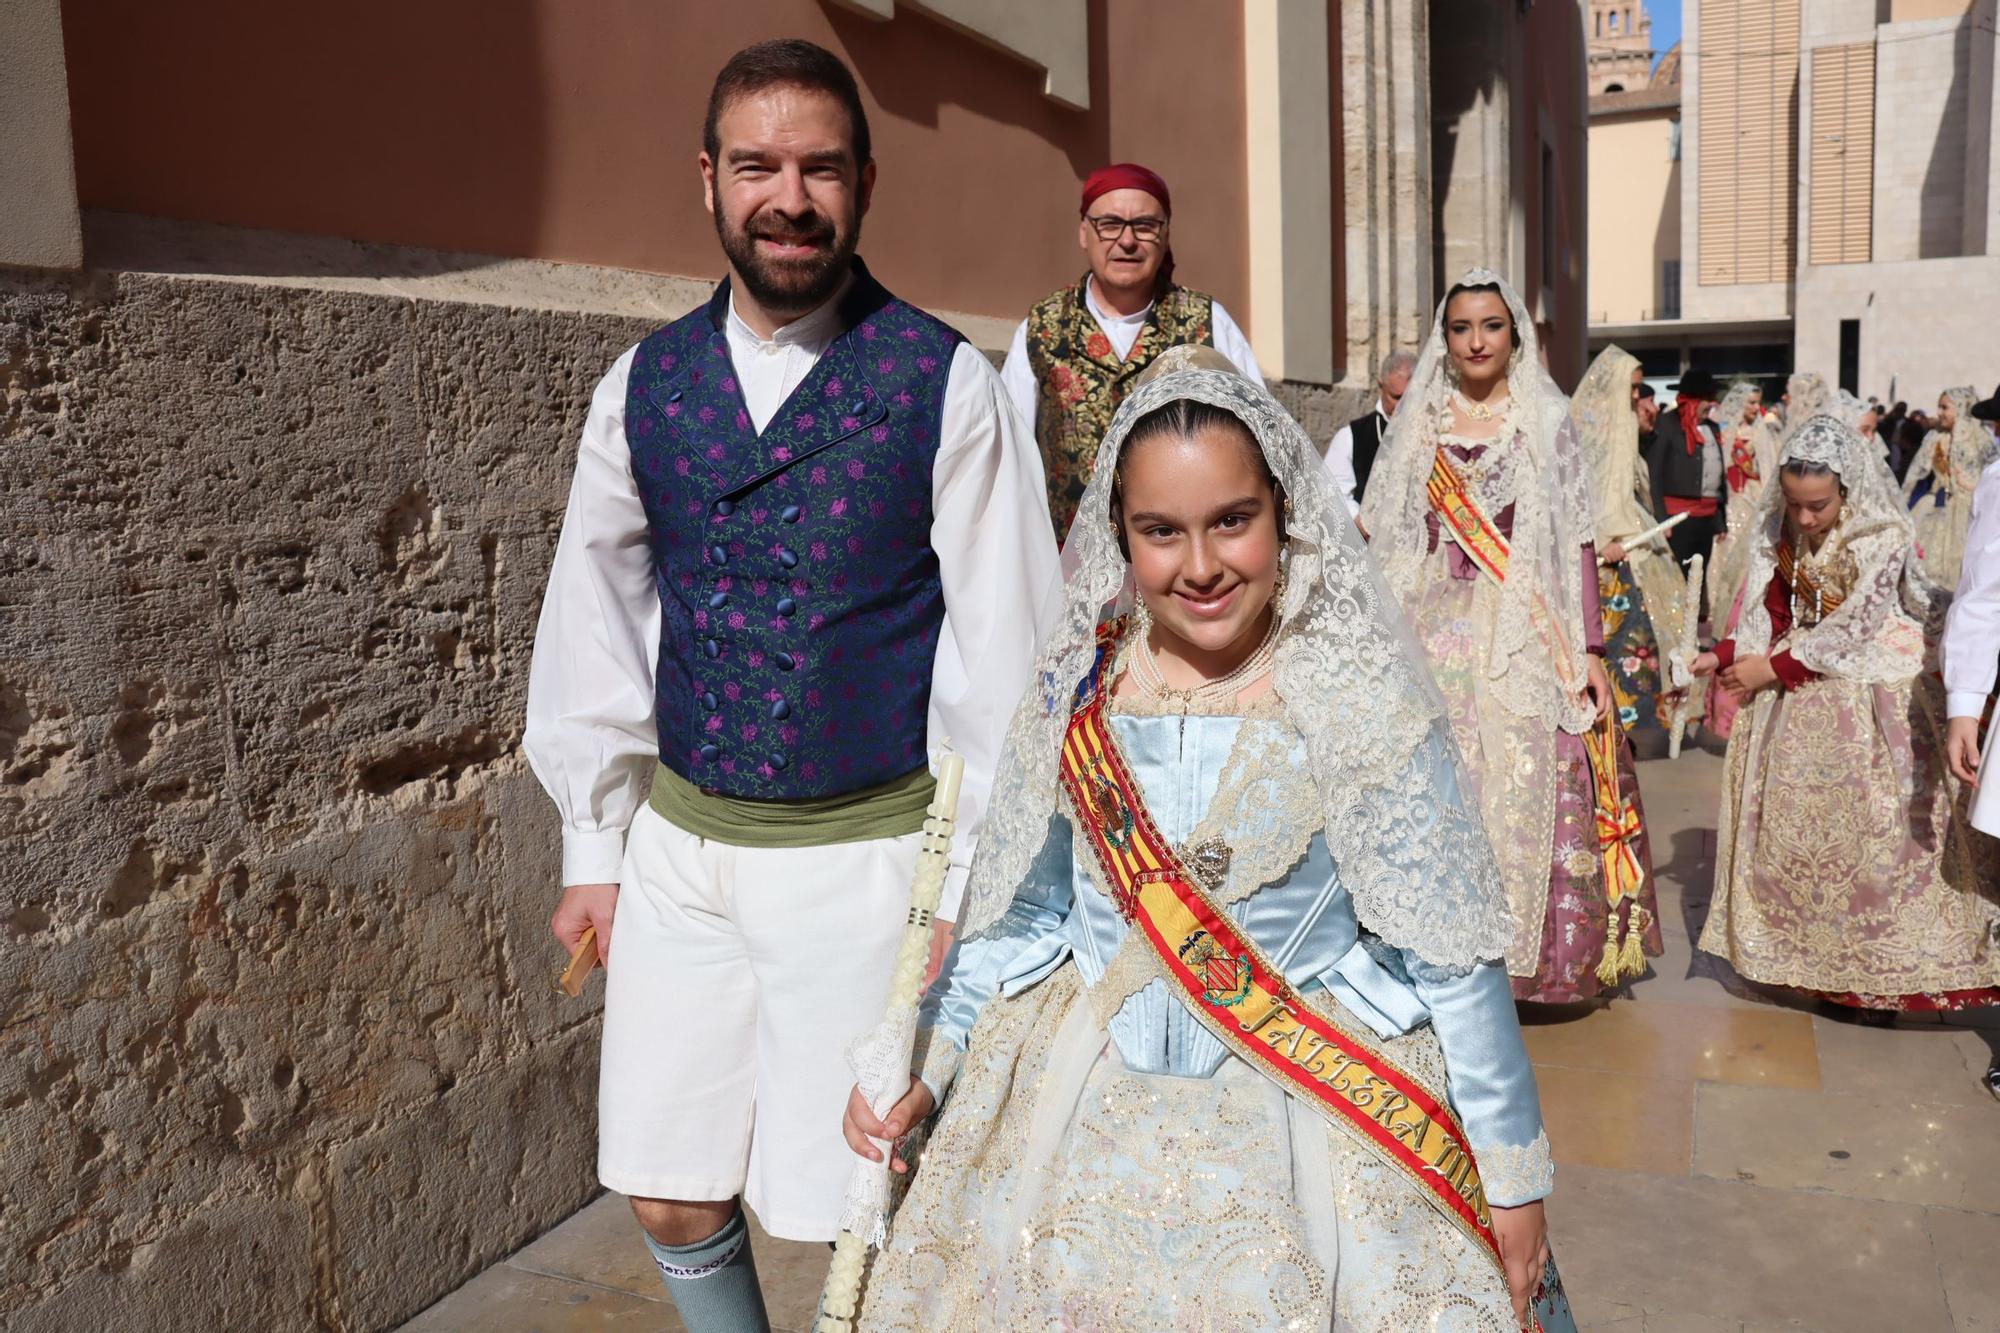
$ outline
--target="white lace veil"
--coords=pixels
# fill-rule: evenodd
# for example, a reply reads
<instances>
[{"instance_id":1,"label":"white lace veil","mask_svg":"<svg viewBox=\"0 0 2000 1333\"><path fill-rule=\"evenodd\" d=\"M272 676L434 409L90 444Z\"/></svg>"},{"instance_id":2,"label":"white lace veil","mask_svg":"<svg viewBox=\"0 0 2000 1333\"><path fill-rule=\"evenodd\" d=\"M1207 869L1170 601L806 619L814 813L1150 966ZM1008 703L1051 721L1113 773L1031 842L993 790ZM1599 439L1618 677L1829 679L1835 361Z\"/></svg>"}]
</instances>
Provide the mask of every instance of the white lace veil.
<instances>
[{"instance_id":1,"label":"white lace veil","mask_svg":"<svg viewBox=\"0 0 2000 1333\"><path fill-rule=\"evenodd\" d=\"M1078 686L1092 663L1099 623L1124 609L1128 568L1110 525L1112 483L1123 444L1137 420L1172 402L1188 398L1228 410L1248 427L1289 505L1283 598L1274 679L1288 722L1305 740L1314 783L1324 804L1324 834L1361 923L1381 938L1446 967L1502 957L1512 930L1498 868L1471 800L1438 781L1459 762L1442 701L1419 648L1306 433L1268 392L1239 376L1215 369L1184 369L1140 386L1122 403L1106 434L1066 547L1067 580L1063 611L1011 723L960 916L962 934L975 934L1000 919L1048 838L1053 817L1065 811L1058 775L1060 752Z\"/></svg>"},{"instance_id":2,"label":"white lace veil","mask_svg":"<svg viewBox=\"0 0 2000 1333\"><path fill-rule=\"evenodd\" d=\"M1832 410L1832 398L1824 377L1817 372L1803 371L1790 376L1787 383L1787 399L1784 420L1778 435L1778 444L1780 451L1793 433L1813 416Z\"/></svg>"},{"instance_id":3,"label":"white lace veil","mask_svg":"<svg viewBox=\"0 0 2000 1333\"><path fill-rule=\"evenodd\" d=\"M1915 551L1912 523L1886 464L1865 438L1837 415L1824 412L1799 422L1780 452L1777 475L1768 480L1752 550L1742 614L1736 637L1738 655L1766 654L1772 646L1772 622L1762 594L1776 571L1776 549L1784 534L1785 506L1782 471L1790 463L1821 464L1837 475L1844 492L1841 518L1822 549L1822 559L1852 561L1852 585L1838 609L1810 629L1793 633L1789 647L1795 659L1814 671L1869 683L1887 683L1910 678L1920 669L1948 598L1927 578Z\"/></svg>"},{"instance_id":4,"label":"white lace veil","mask_svg":"<svg viewBox=\"0 0 2000 1333\"><path fill-rule=\"evenodd\" d=\"M1579 442L1595 485L1595 530L1600 547L1613 539L1631 536L1653 526L1655 519L1640 497L1640 489L1648 480L1640 450L1638 419L1632 405L1632 372L1641 365L1637 358L1612 344L1599 354L1585 374L1571 400L1571 413L1578 428Z\"/></svg>"},{"instance_id":5,"label":"white lace veil","mask_svg":"<svg viewBox=\"0 0 2000 1333\"><path fill-rule=\"evenodd\" d=\"M1491 466L1467 481L1482 511L1491 518L1514 506L1508 577L1501 587L1483 662L1490 697L1515 714L1581 734L1594 720L1594 710L1564 678L1580 686L1586 675L1580 547L1594 540L1593 498L1598 489L1579 447L1567 400L1543 366L1536 327L1518 293L1494 272L1474 268L1455 285L1497 287L1514 318L1518 344L1507 365L1511 425L1521 447L1509 448L1504 430L1489 451ZM1407 602L1423 587L1430 544L1428 484L1440 437L1449 427L1456 370L1446 348L1444 316L1450 293L1438 306L1434 324L1371 476L1360 518L1391 588ZM1545 605L1560 632L1569 661L1559 670L1550 644L1537 627L1538 601Z\"/></svg>"}]
</instances>

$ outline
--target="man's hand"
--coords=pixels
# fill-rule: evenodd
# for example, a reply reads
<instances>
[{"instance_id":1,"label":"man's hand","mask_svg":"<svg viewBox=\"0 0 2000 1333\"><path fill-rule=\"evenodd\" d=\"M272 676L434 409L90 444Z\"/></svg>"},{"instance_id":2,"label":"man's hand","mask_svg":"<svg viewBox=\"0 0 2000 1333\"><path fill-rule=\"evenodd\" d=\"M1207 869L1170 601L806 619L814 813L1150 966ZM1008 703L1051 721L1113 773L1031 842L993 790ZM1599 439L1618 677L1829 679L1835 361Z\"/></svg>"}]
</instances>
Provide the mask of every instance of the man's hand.
<instances>
[{"instance_id":1,"label":"man's hand","mask_svg":"<svg viewBox=\"0 0 2000 1333\"><path fill-rule=\"evenodd\" d=\"M1498 1243L1515 1315L1522 1327L1526 1327L1533 1297L1540 1286L1550 1254L1543 1203L1538 1200L1518 1207L1491 1206L1492 1228Z\"/></svg>"},{"instance_id":2,"label":"man's hand","mask_svg":"<svg viewBox=\"0 0 2000 1333\"><path fill-rule=\"evenodd\" d=\"M1739 702L1745 701L1759 691L1777 684L1779 679L1767 656L1751 655L1737 658L1729 667L1722 670L1718 678L1723 687Z\"/></svg>"},{"instance_id":3,"label":"man's hand","mask_svg":"<svg viewBox=\"0 0 2000 1333\"><path fill-rule=\"evenodd\" d=\"M1627 550L1622 541L1614 539L1605 544L1598 552L1600 562L1606 565L1615 565L1623 562L1627 555Z\"/></svg>"},{"instance_id":4,"label":"man's hand","mask_svg":"<svg viewBox=\"0 0 2000 1333\"><path fill-rule=\"evenodd\" d=\"M843 1119L842 1132L852 1151L870 1161L882 1161L881 1151L871 1142L871 1138L895 1142L936 1108L928 1086L912 1075L910 1088L892 1108L885 1119L877 1119L858 1086L852 1087ZM899 1173L907 1173L910 1165L899 1153L891 1159L891 1169Z\"/></svg>"},{"instance_id":5,"label":"man's hand","mask_svg":"<svg viewBox=\"0 0 2000 1333\"><path fill-rule=\"evenodd\" d=\"M1612 706L1614 699L1612 686L1602 659L1594 654L1587 657L1587 680L1586 691L1595 709L1595 721L1602 722Z\"/></svg>"},{"instance_id":6,"label":"man's hand","mask_svg":"<svg viewBox=\"0 0 2000 1333\"><path fill-rule=\"evenodd\" d=\"M1717 671L1720 665L1720 658L1714 651L1699 653L1690 665L1691 675L1700 678L1711 676Z\"/></svg>"},{"instance_id":7,"label":"man's hand","mask_svg":"<svg viewBox=\"0 0 2000 1333\"><path fill-rule=\"evenodd\" d=\"M599 961L608 966L611 933L619 889L616 883L573 884L566 888L551 921L551 930L566 952L573 953L586 928L594 926L596 930L595 942Z\"/></svg>"},{"instance_id":8,"label":"man's hand","mask_svg":"<svg viewBox=\"0 0 2000 1333\"><path fill-rule=\"evenodd\" d=\"M1976 785L1979 779L1980 753L1978 741L1979 718L1971 716L1949 718L1947 726L1946 750L1950 769L1961 781L1969 785Z\"/></svg>"}]
</instances>

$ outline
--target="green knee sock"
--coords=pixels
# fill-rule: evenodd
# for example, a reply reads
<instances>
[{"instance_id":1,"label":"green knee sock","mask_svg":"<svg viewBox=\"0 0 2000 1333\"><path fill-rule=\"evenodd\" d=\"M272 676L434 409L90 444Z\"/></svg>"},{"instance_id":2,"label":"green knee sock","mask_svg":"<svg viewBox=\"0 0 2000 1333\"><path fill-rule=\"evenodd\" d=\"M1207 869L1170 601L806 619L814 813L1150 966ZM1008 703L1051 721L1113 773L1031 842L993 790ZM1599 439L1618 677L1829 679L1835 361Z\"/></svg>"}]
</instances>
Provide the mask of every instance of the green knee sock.
<instances>
[{"instance_id":1,"label":"green knee sock","mask_svg":"<svg viewBox=\"0 0 2000 1333\"><path fill-rule=\"evenodd\" d=\"M703 1240L684 1246L666 1246L645 1234L646 1243L661 1273L667 1291L690 1333L769 1333L770 1326L757 1277L747 1224L740 1208L718 1232Z\"/></svg>"}]
</instances>

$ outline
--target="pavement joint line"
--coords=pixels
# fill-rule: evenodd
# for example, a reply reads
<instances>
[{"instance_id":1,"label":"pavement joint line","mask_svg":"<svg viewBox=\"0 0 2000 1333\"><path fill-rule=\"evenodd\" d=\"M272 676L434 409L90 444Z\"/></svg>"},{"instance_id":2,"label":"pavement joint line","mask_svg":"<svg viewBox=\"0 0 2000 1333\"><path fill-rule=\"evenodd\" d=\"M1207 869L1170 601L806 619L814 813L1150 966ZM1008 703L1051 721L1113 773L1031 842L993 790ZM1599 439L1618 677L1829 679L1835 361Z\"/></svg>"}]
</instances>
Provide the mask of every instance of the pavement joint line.
<instances>
[{"instance_id":1,"label":"pavement joint line","mask_svg":"<svg viewBox=\"0 0 2000 1333\"><path fill-rule=\"evenodd\" d=\"M664 1289L658 1294L636 1292L566 1273L558 1272L521 1262L515 1257L510 1257L502 1264L515 1270L613 1294L637 1298L655 1303L665 1304Z\"/></svg>"}]
</instances>

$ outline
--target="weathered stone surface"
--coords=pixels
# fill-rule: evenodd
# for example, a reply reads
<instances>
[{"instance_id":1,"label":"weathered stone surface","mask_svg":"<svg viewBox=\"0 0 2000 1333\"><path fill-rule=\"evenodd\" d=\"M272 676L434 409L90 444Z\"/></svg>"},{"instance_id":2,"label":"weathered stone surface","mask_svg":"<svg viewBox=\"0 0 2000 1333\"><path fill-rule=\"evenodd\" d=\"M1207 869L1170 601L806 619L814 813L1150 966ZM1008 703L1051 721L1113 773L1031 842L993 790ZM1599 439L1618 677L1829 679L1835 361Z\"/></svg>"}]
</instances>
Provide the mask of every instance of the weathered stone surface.
<instances>
[{"instance_id":1,"label":"weathered stone surface","mask_svg":"<svg viewBox=\"0 0 2000 1333\"><path fill-rule=\"evenodd\" d=\"M0 1322L10 1327L375 1328L404 1317L590 1197L595 1006L557 997L546 921L558 873L553 821L518 749L532 627L567 488L573 440L593 381L645 322L135 274L0 274L0 878Z\"/></svg>"}]
</instances>

